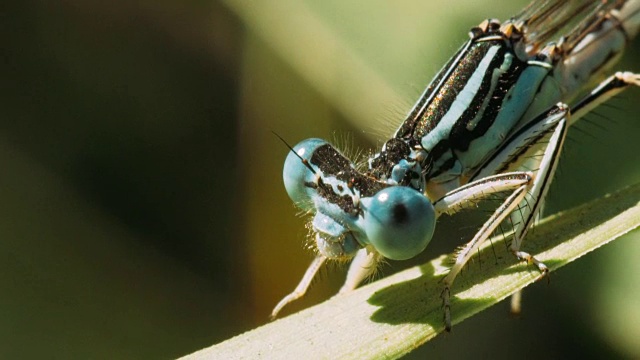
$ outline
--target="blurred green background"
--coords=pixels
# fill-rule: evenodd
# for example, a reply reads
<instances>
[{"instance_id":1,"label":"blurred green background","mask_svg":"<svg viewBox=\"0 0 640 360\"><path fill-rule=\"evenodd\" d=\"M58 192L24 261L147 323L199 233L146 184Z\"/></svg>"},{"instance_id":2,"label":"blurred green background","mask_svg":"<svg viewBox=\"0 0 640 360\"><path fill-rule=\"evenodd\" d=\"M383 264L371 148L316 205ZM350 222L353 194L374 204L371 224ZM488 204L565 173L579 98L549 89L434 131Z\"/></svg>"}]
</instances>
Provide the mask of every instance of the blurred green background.
<instances>
[{"instance_id":1,"label":"blurred green background","mask_svg":"<svg viewBox=\"0 0 640 360\"><path fill-rule=\"evenodd\" d=\"M429 80L466 37L467 29L487 17L506 18L518 12L527 1L423 1L417 0L279 1L61 1L25 0L2 5L2 84L0 134L0 212L0 358L171 358L184 355L265 323L273 305L297 284L312 256L303 246L306 229L283 189L280 170L287 150L271 132L275 131L292 144L310 136L332 139L353 149L372 149L394 130ZM640 358L639 236L637 231L551 275L551 283L539 282L525 292L523 317L509 320L505 303L455 326L454 333L436 338L408 358L604 358ZM640 180L638 89L621 94L572 130L547 207L549 213L574 206ZM431 247L416 260L389 264L382 272L388 274L456 248L481 224L464 214L442 220ZM286 311L294 311L324 300L337 291L345 270L332 266L305 299ZM636 41L617 69L640 71L640 50Z\"/></svg>"}]
</instances>

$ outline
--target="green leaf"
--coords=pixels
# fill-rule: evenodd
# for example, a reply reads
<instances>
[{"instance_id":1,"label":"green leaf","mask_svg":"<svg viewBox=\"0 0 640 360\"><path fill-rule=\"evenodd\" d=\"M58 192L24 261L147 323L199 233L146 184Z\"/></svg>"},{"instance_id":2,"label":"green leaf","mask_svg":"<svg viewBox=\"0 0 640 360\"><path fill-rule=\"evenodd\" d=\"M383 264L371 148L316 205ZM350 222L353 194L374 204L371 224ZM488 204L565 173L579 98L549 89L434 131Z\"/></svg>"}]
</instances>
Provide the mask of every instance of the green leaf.
<instances>
[{"instance_id":1,"label":"green leaf","mask_svg":"<svg viewBox=\"0 0 640 360\"><path fill-rule=\"evenodd\" d=\"M397 358L418 347L444 330L440 294L443 286L438 282L447 271L447 256L442 256L426 264L409 269L362 287L348 294L338 295L321 304L255 329L221 343L188 355L184 359L200 359L204 358L233 359L283 358L364 359ZM640 183L613 194L543 220L526 238L525 248L554 271L566 264L640 226ZM496 303L537 280L540 276L533 266L517 262L504 246L494 243L497 256L482 253L491 250L488 242L475 261L487 259L470 271L463 271L457 278L452 290L452 323L456 324Z\"/></svg>"}]
</instances>

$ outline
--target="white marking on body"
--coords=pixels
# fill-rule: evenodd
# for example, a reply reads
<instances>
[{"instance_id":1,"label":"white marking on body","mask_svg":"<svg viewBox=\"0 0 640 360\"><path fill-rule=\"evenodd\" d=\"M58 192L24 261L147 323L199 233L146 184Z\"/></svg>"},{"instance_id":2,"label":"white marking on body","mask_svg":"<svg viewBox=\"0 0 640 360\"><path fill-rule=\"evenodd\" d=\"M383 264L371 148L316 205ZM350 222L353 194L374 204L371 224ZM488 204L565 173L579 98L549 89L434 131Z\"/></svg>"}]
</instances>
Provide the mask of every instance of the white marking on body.
<instances>
[{"instance_id":1,"label":"white marking on body","mask_svg":"<svg viewBox=\"0 0 640 360\"><path fill-rule=\"evenodd\" d=\"M437 131L439 129L446 129L450 130L469 106L482 83L483 78L487 70L501 46L492 46L489 50L472 75L461 92L457 95L448 112L443 117L435 129L424 136L421 142L424 149L431 150L442 138L448 138L448 134L442 134L443 130Z\"/></svg>"}]
</instances>

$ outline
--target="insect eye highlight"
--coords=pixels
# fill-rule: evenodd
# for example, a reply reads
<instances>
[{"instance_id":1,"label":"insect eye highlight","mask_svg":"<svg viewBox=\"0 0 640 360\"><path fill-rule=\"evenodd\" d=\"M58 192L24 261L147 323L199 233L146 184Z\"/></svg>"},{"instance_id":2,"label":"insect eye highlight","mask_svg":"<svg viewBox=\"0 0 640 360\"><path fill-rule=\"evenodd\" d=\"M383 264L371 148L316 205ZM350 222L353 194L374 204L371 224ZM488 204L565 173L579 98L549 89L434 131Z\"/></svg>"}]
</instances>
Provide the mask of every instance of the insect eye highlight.
<instances>
[{"instance_id":1,"label":"insect eye highlight","mask_svg":"<svg viewBox=\"0 0 640 360\"><path fill-rule=\"evenodd\" d=\"M433 236L435 225L435 211L429 199L416 190L402 186L393 186L380 191L372 198L363 199L363 229L369 242L385 257L395 260L404 260L415 256L424 250Z\"/></svg>"}]
</instances>

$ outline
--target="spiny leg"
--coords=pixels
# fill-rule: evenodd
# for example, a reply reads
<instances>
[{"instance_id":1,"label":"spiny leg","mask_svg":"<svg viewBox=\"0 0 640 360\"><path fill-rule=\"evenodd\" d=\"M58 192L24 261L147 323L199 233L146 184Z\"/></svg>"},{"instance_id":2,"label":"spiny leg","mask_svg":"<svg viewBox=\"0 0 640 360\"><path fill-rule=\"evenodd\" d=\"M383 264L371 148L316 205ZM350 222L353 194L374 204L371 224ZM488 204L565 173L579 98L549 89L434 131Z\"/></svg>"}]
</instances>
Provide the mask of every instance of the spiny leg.
<instances>
[{"instance_id":1,"label":"spiny leg","mask_svg":"<svg viewBox=\"0 0 640 360\"><path fill-rule=\"evenodd\" d=\"M572 125L580 118L593 109L630 86L636 86L640 87L640 75L632 72L617 72L603 81L598 86L571 108L572 116L568 125Z\"/></svg>"},{"instance_id":2,"label":"spiny leg","mask_svg":"<svg viewBox=\"0 0 640 360\"><path fill-rule=\"evenodd\" d=\"M524 216L521 223L516 225L514 231L514 238L510 246L511 252L519 259L535 264L543 275L548 272L548 268L542 263L529 254L520 250L523 238L533 222L540 208L545 197L556 169L568 127L567 122L563 119L557 125L550 138L540 163L540 167L532 186L529 191L529 195L532 200L528 205L524 214L516 213L513 215L520 216Z\"/></svg>"},{"instance_id":3,"label":"spiny leg","mask_svg":"<svg viewBox=\"0 0 640 360\"><path fill-rule=\"evenodd\" d=\"M528 253L520 250L523 238L537 216L538 215L556 169L558 161L566 135L568 126L567 121L563 118L557 125L549 139L549 142L545 149L534 181L529 191L530 201L522 208L515 211L510 215L512 222L516 223L514 230L514 237L509 249L519 260L535 265L540 272L540 277L546 276L549 270L546 265ZM511 303L511 314L519 314L521 310L521 292L519 291L513 295Z\"/></svg>"},{"instance_id":4,"label":"spiny leg","mask_svg":"<svg viewBox=\"0 0 640 360\"><path fill-rule=\"evenodd\" d=\"M446 331L451 330L450 301L450 290L457 275L470 258L505 219L517 210L529 191L535 195L544 195L547 188L558 157L567 127L565 119L568 113L568 107L563 104L558 104L534 121L531 126L521 130L508 139L493 158L488 160L485 169L478 170L480 174L484 171L495 171L499 173L500 167L518 160L532 151L537 151L537 145L553 130L552 134L549 138L549 145L545 146L540 168L535 175L531 173L506 173L477 180L447 194L442 200L435 203L437 209L440 202L448 204L453 204L448 198L465 189L473 189L481 194L473 196L468 196L461 199L461 204L468 206L468 203L475 203L477 196L483 197L490 193L511 190L511 193L483 225L470 242L466 244L458 254L454 264L447 276L443 279L444 287L442 294ZM525 182L505 188L506 182L516 174L528 174ZM530 225L523 221L516 226L517 235L526 233L526 227ZM536 263L541 270L547 267L526 253L518 253L517 255L530 257L532 262ZM526 214L535 217L535 208L530 208Z\"/></svg>"},{"instance_id":5,"label":"spiny leg","mask_svg":"<svg viewBox=\"0 0 640 360\"><path fill-rule=\"evenodd\" d=\"M521 260L536 265L543 275L548 272L548 268L534 257L527 253L520 250L523 238L539 212L554 175L567 130L568 126L573 124L580 118L597 106L631 85L640 86L640 75L629 72L618 72L605 80L573 107L571 111L571 117L567 117L567 124L558 124L549 140L549 144L541 160L536 182L530 191L530 196L532 200L526 210L524 215L520 214L522 223L516 227L513 241L510 247L511 252Z\"/></svg>"},{"instance_id":6,"label":"spiny leg","mask_svg":"<svg viewBox=\"0 0 640 360\"><path fill-rule=\"evenodd\" d=\"M293 292L284 297L275 307L272 312L270 316L272 320L276 318L278 314L284 307L290 303L303 297L306 293L310 286L312 281L316 274L322 266L327 259L326 257L321 255L317 255L309 266L302 279Z\"/></svg>"},{"instance_id":7,"label":"spiny leg","mask_svg":"<svg viewBox=\"0 0 640 360\"><path fill-rule=\"evenodd\" d=\"M572 125L578 120L593 109L630 86L640 86L640 75L630 72L618 72L603 81L593 90L576 104L572 109L568 124ZM523 238L529 226L525 225L520 227L510 248L514 255L519 259L535 265L544 277L548 272L548 268L534 257L527 253L520 250ZM557 165L557 158L551 163L546 164L552 167L546 186L542 187L536 197L534 197L535 209L530 212L530 218L524 221L526 223L534 221L533 217L538 213L541 205L554 173ZM511 306L511 313L515 314L519 314L521 310L521 292L519 291L512 297ZM564 141L563 137L560 141Z\"/></svg>"},{"instance_id":8,"label":"spiny leg","mask_svg":"<svg viewBox=\"0 0 640 360\"><path fill-rule=\"evenodd\" d=\"M528 173L508 173L492 178L488 182L484 179L473 184L483 197L489 193L496 192L492 189L494 186L503 186L501 183L517 175L522 175L522 183L518 185L502 204L499 206L474 237L459 253L456 258L455 263L443 280L444 288L441 294L444 310L445 330L451 331L450 298L450 290L457 275L469 259L495 230L511 211L513 211L524 198L526 192L532 181L532 176ZM471 198L469 200L474 202L477 199Z\"/></svg>"}]
</instances>

